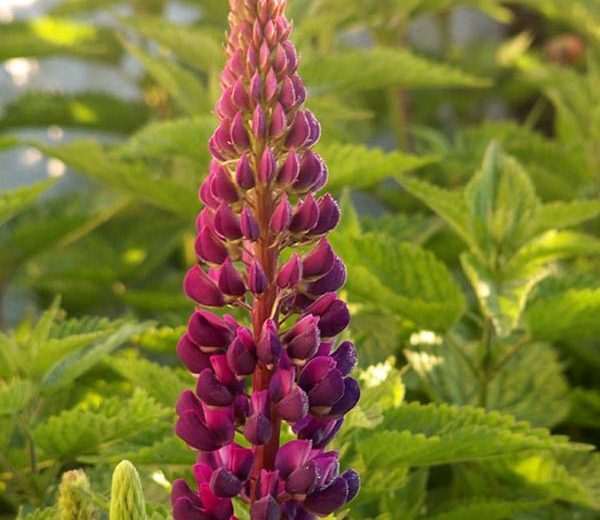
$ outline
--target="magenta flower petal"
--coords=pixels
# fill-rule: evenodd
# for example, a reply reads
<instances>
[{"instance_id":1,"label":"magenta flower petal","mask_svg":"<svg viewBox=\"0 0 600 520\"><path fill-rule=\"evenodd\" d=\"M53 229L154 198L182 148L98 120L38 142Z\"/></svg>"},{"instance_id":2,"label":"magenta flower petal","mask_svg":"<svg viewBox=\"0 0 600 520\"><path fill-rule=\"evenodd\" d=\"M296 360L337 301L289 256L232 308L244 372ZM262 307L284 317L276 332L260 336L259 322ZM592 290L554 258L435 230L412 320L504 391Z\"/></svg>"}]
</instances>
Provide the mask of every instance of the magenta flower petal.
<instances>
[{"instance_id":1,"label":"magenta flower petal","mask_svg":"<svg viewBox=\"0 0 600 520\"><path fill-rule=\"evenodd\" d=\"M225 302L223 294L211 279L207 275L199 265L194 265L187 273L184 279L184 290L187 296L193 300L203 305L216 307L223 306Z\"/></svg>"},{"instance_id":2,"label":"magenta flower petal","mask_svg":"<svg viewBox=\"0 0 600 520\"><path fill-rule=\"evenodd\" d=\"M307 497L303 504L306 509L320 516L325 516L330 514L343 506L347 502L349 493L349 487L347 482L343 477L339 477L326 488L317 490Z\"/></svg>"}]
</instances>

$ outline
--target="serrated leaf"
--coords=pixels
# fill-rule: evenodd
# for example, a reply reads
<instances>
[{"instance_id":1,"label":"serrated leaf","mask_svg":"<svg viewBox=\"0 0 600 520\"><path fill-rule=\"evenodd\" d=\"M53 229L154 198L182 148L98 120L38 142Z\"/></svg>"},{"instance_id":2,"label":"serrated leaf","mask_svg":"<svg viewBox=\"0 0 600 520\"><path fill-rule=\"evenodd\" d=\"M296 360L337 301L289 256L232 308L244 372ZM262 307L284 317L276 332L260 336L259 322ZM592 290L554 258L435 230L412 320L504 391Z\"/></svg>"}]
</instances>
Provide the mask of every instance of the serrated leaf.
<instances>
[{"instance_id":1,"label":"serrated leaf","mask_svg":"<svg viewBox=\"0 0 600 520\"><path fill-rule=\"evenodd\" d=\"M525 310L524 320L532 336L541 339L551 341L588 338L597 338L600 334L600 292L600 288L590 288L588 289L573 289L534 299Z\"/></svg>"},{"instance_id":2,"label":"serrated leaf","mask_svg":"<svg viewBox=\"0 0 600 520\"><path fill-rule=\"evenodd\" d=\"M157 425L168 417L171 411L159 405L142 391L136 391L128 401L118 397L107 399L96 405L81 405L61 413L36 426L33 432L34 439L45 455L64 461L73 460L85 455L92 455L111 445L125 444L131 439L157 430Z\"/></svg>"},{"instance_id":3,"label":"serrated leaf","mask_svg":"<svg viewBox=\"0 0 600 520\"><path fill-rule=\"evenodd\" d=\"M190 385L181 377L179 372L171 368L163 366L141 358L136 358L132 356L125 357L116 357L108 361L108 364L120 374L124 378L137 387L143 388L148 394L159 402L168 406L175 403L180 393Z\"/></svg>"},{"instance_id":4,"label":"serrated leaf","mask_svg":"<svg viewBox=\"0 0 600 520\"><path fill-rule=\"evenodd\" d=\"M107 355L113 352L133 336L139 334L151 326L149 322L138 324L127 323L121 326L107 338L99 341L91 345L85 349L76 351L59 361L50 368L43 377L40 386L42 392L50 393L69 385L77 378L92 368L98 363Z\"/></svg>"},{"instance_id":5,"label":"serrated leaf","mask_svg":"<svg viewBox=\"0 0 600 520\"><path fill-rule=\"evenodd\" d=\"M538 450L570 449L581 450L589 449L589 447L568 443L566 438L561 436L552 436L548 430L537 428L531 428L526 422L518 422L510 416L495 412L487 413L481 409L429 404L411 403L393 410L386 412L384 421L376 433L366 436L357 443L357 449L368 467L427 466L487 459Z\"/></svg>"},{"instance_id":6,"label":"serrated leaf","mask_svg":"<svg viewBox=\"0 0 600 520\"><path fill-rule=\"evenodd\" d=\"M600 215L600 201L592 200L575 200L567 202L558 201L542 205L530 224L533 235L551 229L558 229L573 226L594 218Z\"/></svg>"},{"instance_id":7,"label":"serrated leaf","mask_svg":"<svg viewBox=\"0 0 600 520\"><path fill-rule=\"evenodd\" d=\"M47 190L54 183L53 179L41 182L29 186L23 187L0 194L0 225L13 217L34 203L43 192Z\"/></svg>"},{"instance_id":8,"label":"serrated leaf","mask_svg":"<svg viewBox=\"0 0 600 520\"><path fill-rule=\"evenodd\" d=\"M307 83L318 92L325 92L333 90L346 91L355 91L393 87L406 88L421 88L460 87L475 88L488 86L488 81L444 64L435 62L418 56L407 50L382 47L376 47L369 49L352 49L326 55L306 55L301 66L301 74ZM362 64L358 68L355 64Z\"/></svg>"},{"instance_id":9,"label":"serrated leaf","mask_svg":"<svg viewBox=\"0 0 600 520\"><path fill-rule=\"evenodd\" d=\"M393 312L413 322L418 326L432 330L442 330L450 327L461 314L464 308L464 302L460 288L456 285L446 267L430 253L416 246L398 243L390 237L376 233L365 233L360 236L344 236L339 234L332 235L332 242L352 273L347 282L346 286L352 302L364 304L388 312Z\"/></svg>"},{"instance_id":10,"label":"serrated leaf","mask_svg":"<svg viewBox=\"0 0 600 520\"><path fill-rule=\"evenodd\" d=\"M344 188L353 189L366 189L388 178L396 178L402 174L419 168L435 161L434 157L420 157L397 151L387 153L378 148L369 148L359 145L349 145L337 143L319 146L319 151L328 166L330 174L327 189L331 191L340 190Z\"/></svg>"}]
</instances>

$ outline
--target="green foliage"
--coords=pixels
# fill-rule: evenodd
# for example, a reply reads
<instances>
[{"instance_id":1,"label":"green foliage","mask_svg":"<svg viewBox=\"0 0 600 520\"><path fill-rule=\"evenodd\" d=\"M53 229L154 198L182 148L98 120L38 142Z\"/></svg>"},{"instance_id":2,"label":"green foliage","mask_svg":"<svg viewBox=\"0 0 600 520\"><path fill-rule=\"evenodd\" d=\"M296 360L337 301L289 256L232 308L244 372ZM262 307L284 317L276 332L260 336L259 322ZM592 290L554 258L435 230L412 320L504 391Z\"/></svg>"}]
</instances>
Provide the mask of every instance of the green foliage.
<instances>
[{"instance_id":1,"label":"green foliage","mask_svg":"<svg viewBox=\"0 0 600 520\"><path fill-rule=\"evenodd\" d=\"M347 264L348 280L343 295L349 302L353 320L346 336L358 345L362 401L347 419L334 448L362 474L362 492L339 518L400 519L594 520L600 510L600 461L589 445L597 442L599 416L600 194L600 39L597 0L519 0L509 3L496 0L295 0L288 5L310 106L322 123L323 135L317 149L329 166L329 190L340 196L343 219L330 241ZM91 485L82 477L77 496L103 518L109 514L111 467L126 458L136 464L140 475L114 492L125 496L119 518L169 519L168 484L192 465L196 456L171 432L178 392L194 383L175 358L175 346L192 308L181 292L182 273L194 262L193 227L198 209L197 188L209 169L207 141L214 129L228 3L222 0L184 0L186 21L180 24L167 0L58 0L43 17L22 17L1 26L0 56L6 75L25 84L8 86L0 108L0 131L0 151L12 152L2 164L0 187L28 184L33 147L70 168L66 176L0 193L0 516L37 519L61 518L62 471L85 466ZM68 82L51 83L41 72L75 60L101 73L109 68L140 92L135 102L114 91L78 90ZM465 24L471 29L473 9L490 18L462 37ZM236 504L236 516L247 519L247 510ZM154 503L141 505L142 490Z\"/></svg>"}]
</instances>

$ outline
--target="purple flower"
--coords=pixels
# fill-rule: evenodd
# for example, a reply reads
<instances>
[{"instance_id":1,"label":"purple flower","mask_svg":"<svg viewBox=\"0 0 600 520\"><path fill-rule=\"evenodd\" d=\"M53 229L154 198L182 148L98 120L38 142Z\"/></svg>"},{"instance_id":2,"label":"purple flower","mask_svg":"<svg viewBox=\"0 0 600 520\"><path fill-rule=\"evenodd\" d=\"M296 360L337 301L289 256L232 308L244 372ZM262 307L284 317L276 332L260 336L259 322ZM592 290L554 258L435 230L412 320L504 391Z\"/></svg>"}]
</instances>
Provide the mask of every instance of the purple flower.
<instances>
[{"instance_id":1,"label":"purple flower","mask_svg":"<svg viewBox=\"0 0 600 520\"><path fill-rule=\"evenodd\" d=\"M358 384L350 375L356 364L356 350L349 341L338 344L338 336L349 324L348 306L336 295L346 282L346 268L325 237L340 221L339 207L330 195L315 196L327 182L328 170L322 158L311 149L321 136L321 128L313 113L303 107L307 93L297 72L298 58L290 39L291 25L284 16L286 0L230 0L230 33L227 48L228 61L222 74L222 93L216 107L219 124L208 144L212 157L209 173L198 193L204 206L197 220L196 252L201 264L191 267L184 280L184 292L202 307L236 306L250 313L245 327L228 315L221 317L200 307L194 311L176 348L182 362L197 378L196 391L186 390L178 400L176 434L199 453L194 467L195 489L180 479L174 483L172 497L174 520L234 520L232 498L237 497L249 504L251 520L308 520L333 513L355 497L359 489L359 477L352 469L340 474L338 453L326 448L343 424L343 416L357 404L360 394ZM281 422L288 422L298 439L280 446ZM236 442L251 444L246 449Z\"/></svg>"}]
</instances>

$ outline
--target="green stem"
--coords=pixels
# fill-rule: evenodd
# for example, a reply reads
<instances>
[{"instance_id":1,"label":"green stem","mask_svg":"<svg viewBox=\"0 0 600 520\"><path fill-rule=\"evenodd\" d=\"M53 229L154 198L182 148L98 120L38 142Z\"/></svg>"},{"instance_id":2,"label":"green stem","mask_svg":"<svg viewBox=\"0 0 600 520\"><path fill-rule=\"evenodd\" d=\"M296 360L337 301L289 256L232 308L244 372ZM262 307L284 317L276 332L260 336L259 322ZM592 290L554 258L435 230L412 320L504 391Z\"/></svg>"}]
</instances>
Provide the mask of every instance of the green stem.
<instances>
[{"instance_id":1,"label":"green stem","mask_svg":"<svg viewBox=\"0 0 600 520\"><path fill-rule=\"evenodd\" d=\"M493 324L491 319L486 317L483 328L482 340L483 354L481 368L480 390L479 399L479 406L483 408L487 408L488 396L488 388L492 375L492 357Z\"/></svg>"}]
</instances>

